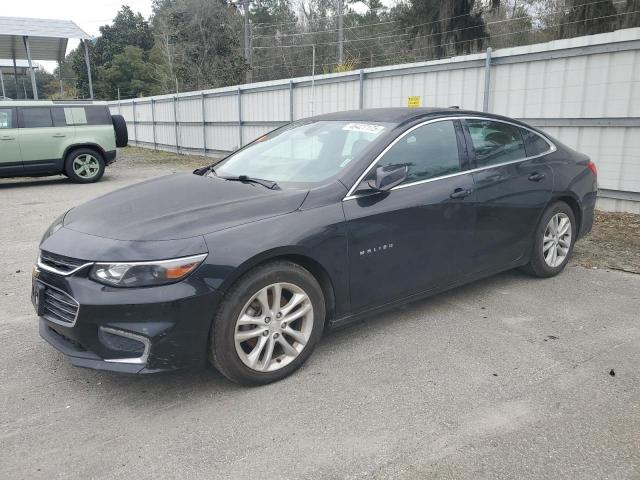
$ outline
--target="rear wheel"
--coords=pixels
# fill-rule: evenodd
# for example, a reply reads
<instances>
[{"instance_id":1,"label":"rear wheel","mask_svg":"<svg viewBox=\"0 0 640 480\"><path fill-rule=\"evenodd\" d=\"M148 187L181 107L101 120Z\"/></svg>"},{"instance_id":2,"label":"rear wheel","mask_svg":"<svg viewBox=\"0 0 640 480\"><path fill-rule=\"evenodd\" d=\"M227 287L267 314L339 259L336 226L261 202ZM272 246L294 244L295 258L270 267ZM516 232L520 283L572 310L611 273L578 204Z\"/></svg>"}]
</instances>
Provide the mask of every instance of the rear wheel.
<instances>
[{"instance_id":1,"label":"rear wheel","mask_svg":"<svg viewBox=\"0 0 640 480\"><path fill-rule=\"evenodd\" d=\"M65 174L76 183L90 183L98 181L104 175L105 163L101 154L95 150L87 148L82 148L70 152L65 162Z\"/></svg>"},{"instance_id":2,"label":"rear wheel","mask_svg":"<svg viewBox=\"0 0 640 480\"><path fill-rule=\"evenodd\" d=\"M568 262L574 246L576 234L575 218L572 209L564 202L558 201L547 208L542 217L536 229L534 247L530 261L526 268L529 273L539 277L548 277L555 276L563 270Z\"/></svg>"},{"instance_id":3,"label":"rear wheel","mask_svg":"<svg viewBox=\"0 0 640 480\"><path fill-rule=\"evenodd\" d=\"M247 385L265 384L282 379L300 367L311 354L323 331L325 312L325 303L321 288L313 276L305 269L294 263L286 261L276 261L254 269L244 276L230 289L214 320L210 342L210 359L214 366L230 380Z\"/></svg>"}]
</instances>

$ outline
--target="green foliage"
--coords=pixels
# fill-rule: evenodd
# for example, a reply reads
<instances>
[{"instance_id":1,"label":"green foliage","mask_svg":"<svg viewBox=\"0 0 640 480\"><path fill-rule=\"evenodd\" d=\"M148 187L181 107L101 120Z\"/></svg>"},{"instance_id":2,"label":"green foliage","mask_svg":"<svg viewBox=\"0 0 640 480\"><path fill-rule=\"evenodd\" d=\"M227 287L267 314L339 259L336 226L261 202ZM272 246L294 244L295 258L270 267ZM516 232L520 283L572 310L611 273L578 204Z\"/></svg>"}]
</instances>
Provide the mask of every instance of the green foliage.
<instances>
[{"instance_id":1,"label":"green foliage","mask_svg":"<svg viewBox=\"0 0 640 480\"><path fill-rule=\"evenodd\" d=\"M145 53L141 48L134 46L126 46L122 53L114 55L108 66L99 67L97 74L99 81L97 85L100 91L108 98L117 98L118 93L118 89L120 89L121 98L130 98L148 96L159 92L153 79L153 66L145 60Z\"/></svg>"}]
</instances>

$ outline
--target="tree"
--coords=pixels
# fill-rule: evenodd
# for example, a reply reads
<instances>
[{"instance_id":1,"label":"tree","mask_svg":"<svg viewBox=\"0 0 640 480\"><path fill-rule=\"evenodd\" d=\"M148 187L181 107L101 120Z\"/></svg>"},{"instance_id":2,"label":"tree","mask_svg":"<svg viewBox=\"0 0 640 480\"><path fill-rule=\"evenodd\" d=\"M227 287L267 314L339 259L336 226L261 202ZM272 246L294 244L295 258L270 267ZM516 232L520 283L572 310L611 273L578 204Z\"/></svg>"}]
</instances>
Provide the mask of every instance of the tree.
<instances>
[{"instance_id":1,"label":"tree","mask_svg":"<svg viewBox=\"0 0 640 480\"><path fill-rule=\"evenodd\" d=\"M560 27L560 36L563 38L571 38L576 36L597 34L612 31L615 29L618 22L617 11L611 0L595 2L592 0L567 0L568 12L562 17Z\"/></svg>"},{"instance_id":2,"label":"tree","mask_svg":"<svg viewBox=\"0 0 640 480\"><path fill-rule=\"evenodd\" d=\"M409 0L408 3L402 3L396 6L392 11L399 23L404 26L411 40L413 49L423 52L421 56L428 58L442 58L446 56L475 52L483 49L489 37L483 17L482 5L476 5L475 0L457 0L449 2L442 2L438 0Z\"/></svg>"},{"instance_id":3,"label":"tree","mask_svg":"<svg viewBox=\"0 0 640 480\"><path fill-rule=\"evenodd\" d=\"M145 53L141 48L133 46L127 46L123 52L114 56L108 66L99 67L98 76L100 80L101 91L105 93L108 98L117 98L119 88L121 98L132 98L152 95L158 93L157 85L153 79L153 66L145 60Z\"/></svg>"},{"instance_id":4,"label":"tree","mask_svg":"<svg viewBox=\"0 0 640 480\"><path fill-rule=\"evenodd\" d=\"M153 23L156 30L156 42L165 41L165 47L161 43L156 50L158 61L162 61L160 65L163 72L173 71L184 89L196 89L212 88L241 83L245 72L248 67L240 47L239 34L242 30L242 18L235 6L229 5L223 0L161 0L154 3L154 16Z\"/></svg>"},{"instance_id":5,"label":"tree","mask_svg":"<svg viewBox=\"0 0 640 480\"><path fill-rule=\"evenodd\" d=\"M94 93L97 98L112 98L112 89L100 78L100 74L110 68L114 57L124 52L125 48L131 46L138 47L143 53L143 58L147 59L149 50L153 47L154 39L151 27L140 13L134 13L129 6L123 6L116 15L111 25L105 25L99 28L101 35L93 42L89 42L89 56L94 76ZM81 45L70 53L67 59L71 64L76 77L76 85L82 97L89 97L87 73L83 46Z\"/></svg>"}]
</instances>

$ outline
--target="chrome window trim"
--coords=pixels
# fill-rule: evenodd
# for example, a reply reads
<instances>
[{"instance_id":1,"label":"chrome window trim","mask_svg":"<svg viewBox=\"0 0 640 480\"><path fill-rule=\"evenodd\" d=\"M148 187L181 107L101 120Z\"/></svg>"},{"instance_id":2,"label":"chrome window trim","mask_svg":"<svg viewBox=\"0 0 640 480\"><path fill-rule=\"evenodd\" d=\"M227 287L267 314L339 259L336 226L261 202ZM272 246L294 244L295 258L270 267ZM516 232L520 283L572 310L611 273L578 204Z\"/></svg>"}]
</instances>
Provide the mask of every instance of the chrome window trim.
<instances>
[{"instance_id":1,"label":"chrome window trim","mask_svg":"<svg viewBox=\"0 0 640 480\"><path fill-rule=\"evenodd\" d=\"M44 264L41 260L41 255L39 252L37 262L37 267L43 270L63 276L69 276L93 264L93 262L88 262L74 269L67 272L62 271L48 265Z\"/></svg>"},{"instance_id":2,"label":"chrome window trim","mask_svg":"<svg viewBox=\"0 0 640 480\"><path fill-rule=\"evenodd\" d=\"M63 326L69 328L73 328L77 321L80 311L81 306L78 301L69 294L61 289L41 280L38 278L34 278L34 282L39 282L47 287L57 291L61 293L70 299L76 304L78 308L74 318L72 322L63 322L49 317L44 315L42 317L49 321L58 325Z\"/></svg>"},{"instance_id":3,"label":"chrome window trim","mask_svg":"<svg viewBox=\"0 0 640 480\"><path fill-rule=\"evenodd\" d=\"M105 362L114 363L139 364L143 365L146 364L150 351L151 344L150 339L144 336L135 334L129 332L108 327L100 327L101 330L110 334L127 338L139 341L144 344L144 349L143 353L140 357L130 358L104 359Z\"/></svg>"},{"instance_id":4,"label":"chrome window trim","mask_svg":"<svg viewBox=\"0 0 640 480\"><path fill-rule=\"evenodd\" d=\"M489 169L522 162L544 156L557 151L557 146L545 136L526 126L504 120L474 115L465 116L445 117L424 121L410 128L395 139L380 153L360 176L350 189L342 201L360 198L375 194L376 193L367 193L354 195L354 191L369 172L392 147L405 136L416 129L429 124L441 121L465 120L470 119L490 121L508 124L517 128L521 128L530 131L543 139L549 146L549 150L539 154L523 158L462 171L451 174L440 176L399 185L391 189L391 191L440 180Z\"/></svg>"}]
</instances>

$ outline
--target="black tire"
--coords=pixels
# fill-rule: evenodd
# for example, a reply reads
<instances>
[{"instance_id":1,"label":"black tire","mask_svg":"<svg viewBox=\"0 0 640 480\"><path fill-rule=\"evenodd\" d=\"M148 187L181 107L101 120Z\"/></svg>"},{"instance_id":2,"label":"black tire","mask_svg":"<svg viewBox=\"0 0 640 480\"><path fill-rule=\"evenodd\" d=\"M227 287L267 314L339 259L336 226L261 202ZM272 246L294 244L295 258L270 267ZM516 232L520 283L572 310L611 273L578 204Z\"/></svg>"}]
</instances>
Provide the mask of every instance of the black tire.
<instances>
[{"instance_id":1,"label":"black tire","mask_svg":"<svg viewBox=\"0 0 640 480\"><path fill-rule=\"evenodd\" d=\"M577 232L576 227L575 217L573 212L569 205L562 201L558 201L548 206L543 214L534 233L535 239L530 261L524 268L529 274L542 278L546 278L554 276L560 273L566 266L571 256L574 247ZM569 250L561 264L553 267L546 262L543 251L543 243L545 231L550 221L555 215L560 213L564 214L569 218L571 225L571 236Z\"/></svg>"},{"instance_id":2,"label":"black tire","mask_svg":"<svg viewBox=\"0 0 640 480\"><path fill-rule=\"evenodd\" d=\"M111 115L112 122L114 129L116 142L116 146L120 148L128 146L128 131L126 122L123 116L119 115Z\"/></svg>"},{"instance_id":3,"label":"black tire","mask_svg":"<svg viewBox=\"0 0 640 480\"><path fill-rule=\"evenodd\" d=\"M89 148L80 148L69 152L65 161L65 167L64 171L66 176L76 183L94 183L101 179L105 170L105 162L101 153L96 150ZM75 159L83 155L90 155L95 158L98 164L98 169L96 173L89 177L84 177L77 174L73 167Z\"/></svg>"},{"instance_id":4,"label":"black tire","mask_svg":"<svg viewBox=\"0 0 640 480\"><path fill-rule=\"evenodd\" d=\"M311 273L299 265L288 261L274 261L255 268L244 275L228 290L213 321L210 337L209 352L210 361L217 370L230 380L243 385L262 385L277 381L289 375L299 368L311 354L322 334L325 321L325 302L321 287ZM236 322L245 306L255 294L265 287L279 282L290 283L302 289L310 299L313 311L313 324L309 339L303 349L293 361L280 369L269 372L259 372L248 367L240 358L237 352L234 337L236 329Z\"/></svg>"}]
</instances>

